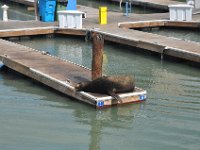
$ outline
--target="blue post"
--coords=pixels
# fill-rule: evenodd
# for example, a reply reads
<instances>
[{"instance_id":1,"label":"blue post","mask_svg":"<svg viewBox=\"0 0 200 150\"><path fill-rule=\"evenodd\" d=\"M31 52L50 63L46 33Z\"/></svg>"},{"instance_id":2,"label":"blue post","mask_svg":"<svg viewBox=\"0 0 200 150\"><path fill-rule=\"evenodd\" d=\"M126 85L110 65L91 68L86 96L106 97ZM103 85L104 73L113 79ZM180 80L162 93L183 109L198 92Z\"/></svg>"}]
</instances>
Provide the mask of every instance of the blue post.
<instances>
[{"instance_id":1,"label":"blue post","mask_svg":"<svg viewBox=\"0 0 200 150\"><path fill-rule=\"evenodd\" d=\"M133 12L132 11L132 5L130 0L129 5L129 13Z\"/></svg>"},{"instance_id":2,"label":"blue post","mask_svg":"<svg viewBox=\"0 0 200 150\"><path fill-rule=\"evenodd\" d=\"M126 2L125 5L125 16L128 16L128 2Z\"/></svg>"},{"instance_id":3,"label":"blue post","mask_svg":"<svg viewBox=\"0 0 200 150\"><path fill-rule=\"evenodd\" d=\"M132 7L131 2L126 2L125 5L125 16L128 16L129 13L131 13L131 5Z\"/></svg>"},{"instance_id":4,"label":"blue post","mask_svg":"<svg viewBox=\"0 0 200 150\"><path fill-rule=\"evenodd\" d=\"M68 4L66 10L77 10L77 1L75 0L68 0Z\"/></svg>"}]
</instances>

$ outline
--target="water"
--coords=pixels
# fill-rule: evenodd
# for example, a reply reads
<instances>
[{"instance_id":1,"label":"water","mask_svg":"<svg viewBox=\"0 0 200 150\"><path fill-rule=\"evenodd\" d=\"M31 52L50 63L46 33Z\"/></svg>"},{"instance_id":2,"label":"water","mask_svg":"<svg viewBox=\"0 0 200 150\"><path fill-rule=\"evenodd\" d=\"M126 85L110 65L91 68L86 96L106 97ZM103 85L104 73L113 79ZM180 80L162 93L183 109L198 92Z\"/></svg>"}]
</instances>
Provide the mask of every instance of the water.
<instances>
[{"instance_id":1,"label":"water","mask_svg":"<svg viewBox=\"0 0 200 150\"><path fill-rule=\"evenodd\" d=\"M32 12L27 11L27 8L21 5L14 3L16 4L2 2L1 0L0 1L0 6L3 6L5 4L9 6L8 13L8 19L13 20L20 20L24 21L29 20L33 20L35 19L33 10ZM0 7L0 20L2 20L3 16L3 11Z\"/></svg>"},{"instance_id":2,"label":"water","mask_svg":"<svg viewBox=\"0 0 200 150\"><path fill-rule=\"evenodd\" d=\"M13 72L0 71L0 149L5 150L39 150L72 149L81 150L85 149L96 150L108 150L112 149L119 150L123 149L130 150L151 150L160 149L167 150L171 149L176 150L199 150L200 144L200 72L198 68L194 68L180 63L165 61L161 63L159 58L146 54L139 53L132 48L121 47L115 44L110 45L106 43L104 57L104 71L107 75L124 74L130 74L135 75L136 81L136 85L148 91L148 100L144 103L127 105L120 107L114 107L102 110L96 110L90 106L58 93L38 84L31 80ZM91 57L91 43L85 43L83 39L79 39L72 37L65 38L59 37L48 39L42 37L29 40L16 41L19 43L36 49L48 51L52 54L75 62L85 66L90 67Z\"/></svg>"},{"instance_id":3,"label":"water","mask_svg":"<svg viewBox=\"0 0 200 150\"><path fill-rule=\"evenodd\" d=\"M105 45L104 63L103 67L104 73L108 75L125 74L130 74L135 75L136 81L136 85L148 91L148 98L145 103L128 105L120 107L114 107L102 110L96 110L92 107L56 92L31 80L11 71L0 70L0 149L5 150L43 150L72 149L81 150L85 149L96 150L100 150L114 149L119 150L123 149L130 150L153 150L157 149L190 150L199 150L200 144L200 131L199 127L200 123L200 73L199 69L190 67L184 64L165 61L161 63L159 59L148 54L142 54L137 52L132 48L121 47L117 45ZM42 37L28 40L14 41L39 50L49 51L53 55L72 61L90 68L91 60L91 43L85 43L83 39L79 39L72 37L65 38L59 37L48 39ZM21 14L19 19L23 20L28 12L20 7L12 14ZM27 13L20 13L24 11Z\"/></svg>"},{"instance_id":4,"label":"water","mask_svg":"<svg viewBox=\"0 0 200 150\"><path fill-rule=\"evenodd\" d=\"M106 6L108 9L108 11L125 12L125 6L126 5L122 4L122 10L120 10L120 8L119 3L115 2L113 2L106 0L99 0L101 1L97 0L77 0L77 4L80 5L88 6L89 7L98 8L104 6ZM130 12L140 14L159 13L162 13L167 11L165 11L152 9L144 7L140 7L133 5L132 6L132 11Z\"/></svg>"},{"instance_id":5,"label":"water","mask_svg":"<svg viewBox=\"0 0 200 150\"><path fill-rule=\"evenodd\" d=\"M174 28L170 28L164 27L162 28L152 28L142 29L143 31L151 33L165 36L179 39L183 40L188 41L200 42L200 30L198 29L188 29L182 28L184 29Z\"/></svg>"}]
</instances>

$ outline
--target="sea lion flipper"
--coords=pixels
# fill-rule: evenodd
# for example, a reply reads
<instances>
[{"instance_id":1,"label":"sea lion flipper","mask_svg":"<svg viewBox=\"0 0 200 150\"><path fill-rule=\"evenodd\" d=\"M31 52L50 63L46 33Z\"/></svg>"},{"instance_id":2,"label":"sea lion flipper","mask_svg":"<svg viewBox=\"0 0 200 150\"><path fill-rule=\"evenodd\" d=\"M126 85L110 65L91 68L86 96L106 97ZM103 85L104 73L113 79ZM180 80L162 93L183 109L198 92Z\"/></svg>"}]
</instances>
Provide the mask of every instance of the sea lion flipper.
<instances>
[{"instance_id":1,"label":"sea lion flipper","mask_svg":"<svg viewBox=\"0 0 200 150\"><path fill-rule=\"evenodd\" d=\"M119 96L118 94L117 94L113 91L108 91L108 95L112 96L113 98L120 102L122 102L122 100Z\"/></svg>"}]
</instances>

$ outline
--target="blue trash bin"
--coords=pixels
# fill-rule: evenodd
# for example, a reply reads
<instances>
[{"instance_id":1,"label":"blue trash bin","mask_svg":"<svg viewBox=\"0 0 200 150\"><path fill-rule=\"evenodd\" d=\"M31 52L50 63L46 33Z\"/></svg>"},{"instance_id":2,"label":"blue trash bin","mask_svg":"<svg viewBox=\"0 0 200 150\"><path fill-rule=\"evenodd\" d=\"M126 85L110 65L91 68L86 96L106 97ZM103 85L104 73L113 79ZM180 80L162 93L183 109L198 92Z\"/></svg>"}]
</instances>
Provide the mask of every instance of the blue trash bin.
<instances>
[{"instance_id":1,"label":"blue trash bin","mask_svg":"<svg viewBox=\"0 0 200 150\"><path fill-rule=\"evenodd\" d=\"M39 0L39 13L41 20L41 21L48 22L54 22L55 15L56 1L57 0Z\"/></svg>"}]
</instances>

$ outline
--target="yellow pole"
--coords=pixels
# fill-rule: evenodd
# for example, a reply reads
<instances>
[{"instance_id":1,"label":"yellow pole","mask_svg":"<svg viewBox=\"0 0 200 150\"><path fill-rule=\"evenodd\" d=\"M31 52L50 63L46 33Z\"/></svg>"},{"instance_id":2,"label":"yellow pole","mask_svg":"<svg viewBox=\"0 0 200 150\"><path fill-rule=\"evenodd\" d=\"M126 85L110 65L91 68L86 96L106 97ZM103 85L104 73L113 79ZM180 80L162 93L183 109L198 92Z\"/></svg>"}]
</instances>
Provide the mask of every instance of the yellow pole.
<instances>
[{"instance_id":1,"label":"yellow pole","mask_svg":"<svg viewBox=\"0 0 200 150\"><path fill-rule=\"evenodd\" d=\"M99 7L99 24L107 24L107 7Z\"/></svg>"}]
</instances>

